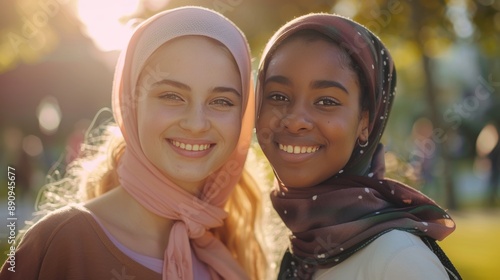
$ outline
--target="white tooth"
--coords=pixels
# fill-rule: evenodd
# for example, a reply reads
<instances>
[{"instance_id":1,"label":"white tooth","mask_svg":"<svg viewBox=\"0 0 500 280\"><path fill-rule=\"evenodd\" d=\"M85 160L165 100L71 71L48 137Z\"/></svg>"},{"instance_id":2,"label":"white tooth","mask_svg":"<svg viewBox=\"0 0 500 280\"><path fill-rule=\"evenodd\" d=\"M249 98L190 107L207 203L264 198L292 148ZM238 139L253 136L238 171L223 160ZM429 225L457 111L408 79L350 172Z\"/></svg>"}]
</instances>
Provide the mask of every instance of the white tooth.
<instances>
[{"instance_id":1,"label":"white tooth","mask_svg":"<svg viewBox=\"0 0 500 280\"><path fill-rule=\"evenodd\" d=\"M311 153L313 148L311 147L307 147L307 153Z\"/></svg>"},{"instance_id":2,"label":"white tooth","mask_svg":"<svg viewBox=\"0 0 500 280\"><path fill-rule=\"evenodd\" d=\"M279 149L281 150L285 150L283 145L281 144L279 144Z\"/></svg>"},{"instance_id":3,"label":"white tooth","mask_svg":"<svg viewBox=\"0 0 500 280\"><path fill-rule=\"evenodd\" d=\"M184 143L180 143L180 147L181 149L185 149L186 145Z\"/></svg>"},{"instance_id":4,"label":"white tooth","mask_svg":"<svg viewBox=\"0 0 500 280\"><path fill-rule=\"evenodd\" d=\"M210 146L211 145L208 144L204 145L204 150L207 150Z\"/></svg>"},{"instance_id":5,"label":"white tooth","mask_svg":"<svg viewBox=\"0 0 500 280\"><path fill-rule=\"evenodd\" d=\"M290 145L288 145L286 149L287 152L289 153L293 153L293 147Z\"/></svg>"},{"instance_id":6,"label":"white tooth","mask_svg":"<svg viewBox=\"0 0 500 280\"><path fill-rule=\"evenodd\" d=\"M194 144L193 147L193 151L198 151L200 146L198 144Z\"/></svg>"},{"instance_id":7,"label":"white tooth","mask_svg":"<svg viewBox=\"0 0 500 280\"><path fill-rule=\"evenodd\" d=\"M294 152L295 154L299 154L301 149L299 146L295 146L294 148Z\"/></svg>"},{"instance_id":8,"label":"white tooth","mask_svg":"<svg viewBox=\"0 0 500 280\"><path fill-rule=\"evenodd\" d=\"M176 141L175 142L175 146L179 147L181 144L180 142Z\"/></svg>"},{"instance_id":9,"label":"white tooth","mask_svg":"<svg viewBox=\"0 0 500 280\"><path fill-rule=\"evenodd\" d=\"M306 153L307 148L304 146L302 146L301 149L301 153Z\"/></svg>"},{"instance_id":10,"label":"white tooth","mask_svg":"<svg viewBox=\"0 0 500 280\"><path fill-rule=\"evenodd\" d=\"M190 144L186 144L186 148L184 149L191 151L192 149L192 145Z\"/></svg>"}]
</instances>

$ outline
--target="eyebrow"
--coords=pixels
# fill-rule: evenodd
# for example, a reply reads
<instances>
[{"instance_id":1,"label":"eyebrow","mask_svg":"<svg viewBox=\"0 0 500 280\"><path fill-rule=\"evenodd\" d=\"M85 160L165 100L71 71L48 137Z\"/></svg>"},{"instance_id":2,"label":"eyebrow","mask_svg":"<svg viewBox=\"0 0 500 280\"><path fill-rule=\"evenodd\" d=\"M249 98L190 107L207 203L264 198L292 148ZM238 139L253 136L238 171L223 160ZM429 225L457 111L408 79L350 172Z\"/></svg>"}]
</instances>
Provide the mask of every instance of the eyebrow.
<instances>
[{"instance_id":1,"label":"eyebrow","mask_svg":"<svg viewBox=\"0 0 500 280\"><path fill-rule=\"evenodd\" d=\"M335 81L327 80L317 80L319 81L314 81L310 83L310 87L314 89L324 89L333 87L338 88L342 90L346 93L348 94L349 93L347 89L340 83Z\"/></svg>"},{"instance_id":2,"label":"eyebrow","mask_svg":"<svg viewBox=\"0 0 500 280\"><path fill-rule=\"evenodd\" d=\"M220 87L216 87L211 91L214 93L218 93L231 92L238 96L241 96L241 93L237 90L231 87L227 87L219 86Z\"/></svg>"},{"instance_id":3,"label":"eyebrow","mask_svg":"<svg viewBox=\"0 0 500 280\"><path fill-rule=\"evenodd\" d=\"M348 94L349 93L347 89L340 83L335 81L329 80L318 80L310 83L310 88L315 89L322 89L331 88L333 87L341 89L343 91ZM279 75L275 75L270 77L265 80L264 85L270 82L272 82L288 86L292 86L292 81L286 77L284 76Z\"/></svg>"},{"instance_id":4,"label":"eyebrow","mask_svg":"<svg viewBox=\"0 0 500 280\"><path fill-rule=\"evenodd\" d=\"M185 84L174 80L167 79L163 79L159 81L154 83L152 86L164 85L168 85L182 89L187 90L192 90L190 89L192 88Z\"/></svg>"},{"instance_id":5,"label":"eyebrow","mask_svg":"<svg viewBox=\"0 0 500 280\"><path fill-rule=\"evenodd\" d=\"M292 82L287 78L283 76L279 75L275 75L268 78L264 81L264 84L268 84L268 83L272 82L289 86L292 85Z\"/></svg>"},{"instance_id":6,"label":"eyebrow","mask_svg":"<svg viewBox=\"0 0 500 280\"><path fill-rule=\"evenodd\" d=\"M153 86L164 85L169 85L181 89L189 91L191 90L191 87L185 84L184 83L169 79L163 79L159 81L154 83ZM238 96L241 96L241 93L237 90L231 87L229 87L219 86L212 89L213 94L214 93L218 93L231 92Z\"/></svg>"}]
</instances>

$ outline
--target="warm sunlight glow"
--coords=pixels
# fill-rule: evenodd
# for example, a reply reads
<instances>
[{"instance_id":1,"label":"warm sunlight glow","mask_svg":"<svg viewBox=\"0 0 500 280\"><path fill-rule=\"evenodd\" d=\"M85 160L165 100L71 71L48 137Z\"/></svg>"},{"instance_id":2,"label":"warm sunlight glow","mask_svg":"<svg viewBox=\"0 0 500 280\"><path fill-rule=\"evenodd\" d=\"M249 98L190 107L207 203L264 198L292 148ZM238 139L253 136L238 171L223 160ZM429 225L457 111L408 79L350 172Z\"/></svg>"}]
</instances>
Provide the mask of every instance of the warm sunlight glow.
<instances>
[{"instance_id":1,"label":"warm sunlight glow","mask_svg":"<svg viewBox=\"0 0 500 280\"><path fill-rule=\"evenodd\" d=\"M47 96L41 101L37 109L37 113L39 124L41 131L48 135L54 134L57 130L60 124L61 120L61 112L58 103L57 99L51 96Z\"/></svg>"},{"instance_id":2,"label":"warm sunlight glow","mask_svg":"<svg viewBox=\"0 0 500 280\"><path fill-rule=\"evenodd\" d=\"M352 1L341 0L336 2L332 9L332 13L337 13L350 18L354 17L358 12L358 8L355 2L354 4L353 1Z\"/></svg>"},{"instance_id":3,"label":"warm sunlight glow","mask_svg":"<svg viewBox=\"0 0 500 280\"><path fill-rule=\"evenodd\" d=\"M34 135L29 135L23 138L22 144L23 150L30 156L35 157L39 155L43 152L43 146L42 142L40 138Z\"/></svg>"},{"instance_id":4,"label":"warm sunlight glow","mask_svg":"<svg viewBox=\"0 0 500 280\"><path fill-rule=\"evenodd\" d=\"M109 0L105 1L93 0L78 0L78 15L80 19L85 26L88 35L99 49L103 51L121 50L125 45L131 33L131 27L121 21L124 17L129 16L135 13L139 6L140 0Z\"/></svg>"},{"instance_id":5,"label":"warm sunlight glow","mask_svg":"<svg viewBox=\"0 0 500 280\"><path fill-rule=\"evenodd\" d=\"M482 157L486 156L493 150L499 139L498 131L497 130L494 125L490 124L488 124L483 128L478 137L476 143L476 148L478 156Z\"/></svg>"}]
</instances>

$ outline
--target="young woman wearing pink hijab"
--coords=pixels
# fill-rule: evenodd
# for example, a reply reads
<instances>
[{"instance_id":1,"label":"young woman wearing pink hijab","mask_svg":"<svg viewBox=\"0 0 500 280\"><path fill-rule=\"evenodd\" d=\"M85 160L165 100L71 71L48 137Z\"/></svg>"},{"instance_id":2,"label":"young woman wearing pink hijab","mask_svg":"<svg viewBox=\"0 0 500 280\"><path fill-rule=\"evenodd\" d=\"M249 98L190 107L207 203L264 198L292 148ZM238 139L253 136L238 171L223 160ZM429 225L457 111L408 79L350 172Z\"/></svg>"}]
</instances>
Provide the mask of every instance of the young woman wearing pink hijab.
<instances>
[{"instance_id":1,"label":"young woman wearing pink hijab","mask_svg":"<svg viewBox=\"0 0 500 280\"><path fill-rule=\"evenodd\" d=\"M104 170L95 170L89 173L84 164L75 164L87 177L67 178L61 185L80 184L84 189L85 196L82 203L64 207L49 214L28 229L17 248L15 272L9 271L9 264L5 262L0 275L4 279L261 279L265 269L264 257L254 231L259 202L259 192L244 166L251 139L254 116L254 98L252 89L250 56L247 42L240 30L222 15L207 9L195 7L184 7L159 13L140 24L131 38L116 67L112 96L114 117L123 137L110 148L109 157L103 161Z\"/></svg>"}]
</instances>

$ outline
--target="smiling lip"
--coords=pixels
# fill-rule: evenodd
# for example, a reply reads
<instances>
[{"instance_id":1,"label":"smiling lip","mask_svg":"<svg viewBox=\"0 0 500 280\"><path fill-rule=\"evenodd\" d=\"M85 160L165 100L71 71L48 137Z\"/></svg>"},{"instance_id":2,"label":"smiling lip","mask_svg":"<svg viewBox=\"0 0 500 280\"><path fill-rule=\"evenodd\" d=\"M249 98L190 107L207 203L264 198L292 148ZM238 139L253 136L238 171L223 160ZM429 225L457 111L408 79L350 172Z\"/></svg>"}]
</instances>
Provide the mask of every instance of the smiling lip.
<instances>
[{"instance_id":1,"label":"smiling lip","mask_svg":"<svg viewBox=\"0 0 500 280\"><path fill-rule=\"evenodd\" d=\"M282 159L287 162L294 163L301 162L306 160L314 156L320 150L321 146L319 145L293 145L287 144L277 143L279 150L279 154Z\"/></svg>"},{"instance_id":2,"label":"smiling lip","mask_svg":"<svg viewBox=\"0 0 500 280\"><path fill-rule=\"evenodd\" d=\"M167 141L173 149L175 151L182 156L196 158L202 157L208 154L216 144L208 142L193 141L179 140L171 139L167 139Z\"/></svg>"},{"instance_id":3,"label":"smiling lip","mask_svg":"<svg viewBox=\"0 0 500 280\"><path fill-rule=\"evenodd\" d=\"M290 145L286 145L284 144L278 143L279 147L279 149L287 153L292 154L298 154L313 153L319 150L320 146L317 145L313 146Z\"/></svg>"}]
</instances>

